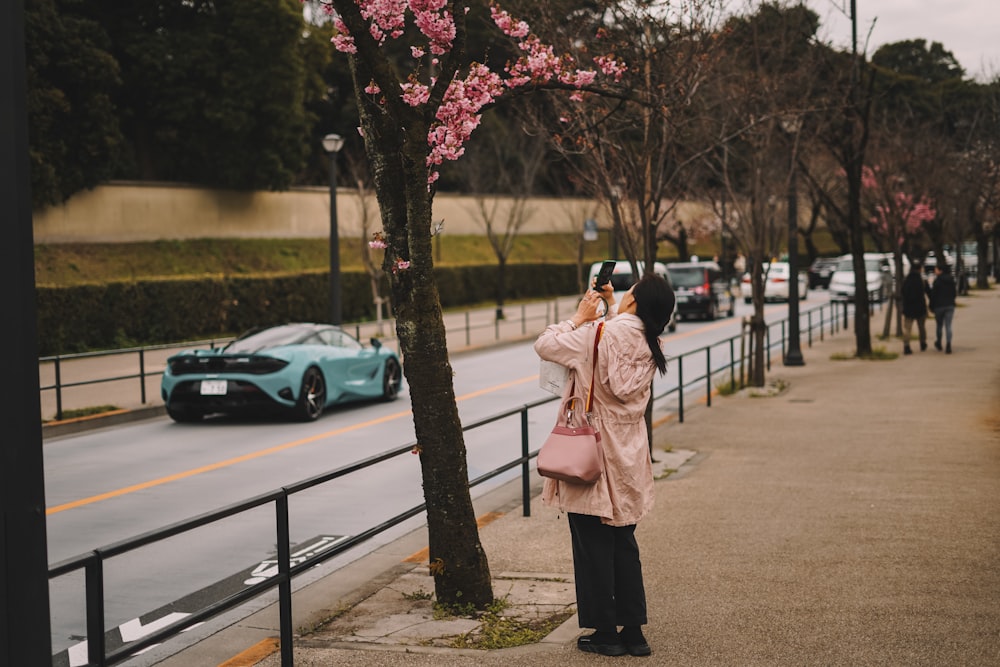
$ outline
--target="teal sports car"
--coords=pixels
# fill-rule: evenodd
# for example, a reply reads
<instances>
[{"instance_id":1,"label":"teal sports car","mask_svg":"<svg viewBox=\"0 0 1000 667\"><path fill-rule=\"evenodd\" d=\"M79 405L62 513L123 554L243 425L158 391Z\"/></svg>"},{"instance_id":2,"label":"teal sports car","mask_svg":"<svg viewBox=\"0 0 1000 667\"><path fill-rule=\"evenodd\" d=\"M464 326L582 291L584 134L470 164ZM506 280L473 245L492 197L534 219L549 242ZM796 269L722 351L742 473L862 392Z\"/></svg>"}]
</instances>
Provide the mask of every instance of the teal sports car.
<instances>
[{"instance_id":1,"label":"teal sports car","mask_svg":"<svg viewBox=\"0 0 1000 667\"><path fill-rule=\"evenodd\" d=\"M170 357L162 377L161 392L169 417L178 422L197 421L212 413L258 413L262 411L278 411L301 421L315 421L329 405L364 400L393 400L398 396L402 381L401 363L396 353L386 348L374 337L367 347L337 326L309 323L290 323L247 332L220 349L188 350Z\"/></svg>"}]
</instances>

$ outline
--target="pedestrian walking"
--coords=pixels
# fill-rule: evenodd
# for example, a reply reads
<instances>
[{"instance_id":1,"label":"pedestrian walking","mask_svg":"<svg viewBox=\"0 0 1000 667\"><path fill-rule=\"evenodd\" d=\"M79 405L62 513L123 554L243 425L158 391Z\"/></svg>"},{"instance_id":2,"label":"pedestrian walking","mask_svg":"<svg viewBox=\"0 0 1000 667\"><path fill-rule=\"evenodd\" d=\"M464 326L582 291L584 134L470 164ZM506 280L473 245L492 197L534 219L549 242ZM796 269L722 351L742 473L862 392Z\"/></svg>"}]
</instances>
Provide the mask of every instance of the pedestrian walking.
<instances>
[{"instance_id":1,"label":"pedestrian walking","mask_svg":"<svg viewBox=\"0 0 1000 667\"><path fill-rule=\"evenodd\" d=\"M605 467L604 475L594 484L576 484L545 478L542 501L567 513L571 536L579 625L595 631L577 640L579 650L604 655L648 655L652 652L641 630L647 622L647 607L638 545L634 534L637 524L653 507L653 475L644 416L655 372L666 373L666 361L659 338L670 319L676 300L668 283L660 276L647 274L628 290L616 306L610 284L599 293L588 289L572 319L547 327L535 343L534 349L543 360L559 363L570 370L562 401L588 390L596 373L591 423L600 433ZM598 346L594 348L602 299L610 305ZM597 363L592 362L596 349Z\"/></svg>"},{"instance_id":2,"label":"pedestrian walking","mask_svg":"<svg viewBox=\"0 0 1000 667\"><path fill-rule=\"evenodd\" d=\"M919 338L920 350L923 351L927 349L927 340L925 323L928 312L926 298L927 286L922 276L920 263L913 262L901 288L902 299L904 355L912 354L910 343L913 324L917 324Z\"/></svg>"},{"instance_id":3,"label":"pedestrian walking","mask_svg":"<svg viewBox=\"0 0 1000 667\"><path fill-rule=\"evenodd\" d=\"M945 337L945 346L944 351L948 354L952 354L952 323L956 302L956 284L948 264L940 263L935 266L935 278L928 290L930 301L930 307L934 314L936 322L936 339L934 345L937 350L942 350L942 329L944 329Z\"/></svg>"}]
</instances>

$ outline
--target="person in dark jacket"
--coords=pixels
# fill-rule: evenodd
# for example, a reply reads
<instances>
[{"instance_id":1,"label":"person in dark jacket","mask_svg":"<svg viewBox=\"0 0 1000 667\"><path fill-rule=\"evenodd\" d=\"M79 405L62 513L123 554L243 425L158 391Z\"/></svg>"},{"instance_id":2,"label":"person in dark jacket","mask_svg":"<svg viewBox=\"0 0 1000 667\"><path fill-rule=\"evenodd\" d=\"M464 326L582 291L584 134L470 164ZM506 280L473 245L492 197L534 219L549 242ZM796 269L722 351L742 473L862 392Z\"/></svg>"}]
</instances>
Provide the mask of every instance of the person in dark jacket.
<instances>
[{"instance_id":1,"label":"person in dark jacket","mask_svg":"<svg viewBox=\"0 0 1000 667\"><path fill-rule=\"evenodd\" d=\"M927 342L925 322L927 315L926 291L927 287L922 277L920 264L915 262L911 266L910 270L902 285L902 302L904 355L912 354L910 343L913 324L917 324L921 351L927 350Z\"/></svg>"},{"instance_id":2,"label":"person in dark jacket","mask_svg":"<svg viewBox=\"0 0 1000 667\"><path fill-rule=\"evenodd\" d=\"M938 264L935 268L935 278L928 290L930 301L930 307L934 314L936 322L936 333L935 348L940 351L942 347L942 327L945 331L946 339L945 353L952 354L952 322L955 310L957 289L955 280L947 264Z\"/></svg>"}]
</instances>

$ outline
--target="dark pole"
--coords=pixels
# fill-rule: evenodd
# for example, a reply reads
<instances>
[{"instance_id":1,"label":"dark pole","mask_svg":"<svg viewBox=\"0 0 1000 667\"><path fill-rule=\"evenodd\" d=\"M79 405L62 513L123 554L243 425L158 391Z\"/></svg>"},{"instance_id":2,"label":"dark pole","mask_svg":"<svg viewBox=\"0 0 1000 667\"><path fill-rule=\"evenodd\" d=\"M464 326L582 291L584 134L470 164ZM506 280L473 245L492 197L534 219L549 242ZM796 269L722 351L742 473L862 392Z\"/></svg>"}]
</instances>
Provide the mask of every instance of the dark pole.
<instances>
[{"instance_id":1,"label":"dark pole","mask_svg":"<svg viewBox=\"0 0 1000 667\"><path fill-rule=\"evenodd\" d=\"M330 292L330 323L338 326L342 324L341 284L339 249L339 235L337 211L337 155L343 144L343 138L335 134L329 134L324 137L323 145L330 158L330 236L329 240L330 264L329 278Z\"/></svg>"},{"instance_id":2,"label":"dark pole","mask_svg":"<svg viewBox=\"0 0 1000 667\"><path fill-rule=\"evenodd\" d=\"M788 289L789 299L789 340L784 362L784 366L804 366L804 361L800 346L798 271L799 267L798 257L797 226L798 219L797 206L797 171L794 146L793 144L788 191L788 254L790 281Z\"/></svg>"},{"instance_id":3,"label":"dark pole","mask_svg":"<svg viewBox=\"0 0 1000 667\"><path fill-rule=\"evenodd\" d=\"M0 263L0 281L9 297L8 308L14 319L0 334L0 344L10 352L5 366L6 381L11 388L0 403L0 423L6 425L0 449L0 498L3 504L0 519L0 664L14 666L51 665L51 649L44 485L38 367L37 327L26 100L26 70L23 1L0 3L0 160L0 209L5 225L4 261Z\"/></svg>"}]
</instances>

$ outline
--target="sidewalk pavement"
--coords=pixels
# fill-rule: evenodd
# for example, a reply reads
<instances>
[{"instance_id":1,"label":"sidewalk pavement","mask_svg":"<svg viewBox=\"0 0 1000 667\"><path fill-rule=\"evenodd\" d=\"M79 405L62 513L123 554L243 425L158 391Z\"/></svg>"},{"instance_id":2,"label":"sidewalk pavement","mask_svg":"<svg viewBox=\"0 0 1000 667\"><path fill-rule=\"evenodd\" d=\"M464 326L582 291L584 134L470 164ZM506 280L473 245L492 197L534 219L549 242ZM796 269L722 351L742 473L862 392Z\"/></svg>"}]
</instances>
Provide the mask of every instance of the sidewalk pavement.
<instances>
[{"instance_id":1,"label":"sidewalk pavement","mask_svg":"<svg viewBox=\"0 0 1000 667\"><path fill-rule=\"evenodd\" d=\"M777 396L753 397L744 392L689 411L683 424L671 421L657 425L654 437L661 466L680 468L656 483L656 510L638 526L650 615L646 635L654 651L646 665L877 665L1000 665L1000 335L1000 290L959 299L952 356L930 349L890 361L833 360L831 354L853 354L853 335L847 331L804 350L805 367L774 366L769 376L788 385ZM542 641L517 648L487 650L443 648L454 636L477 628L474 622L428 620L429 601L417 599L434 588L426 574L425 531L416 532L294 593L296 667L339 665L532 666L603 664L613 659L577 652L574 639L580 634L575 615ZM497 590L520 618L573 608L572 563L566 518L534 501L530 518L523 517L509 487L477 502L477 512L491 520L479 530ZM273 605L161 663L165 667L204 665L277 667L277 613ZM885 346L901 353L902 344L894 339Z\"/></svg>"}]
</instances>

